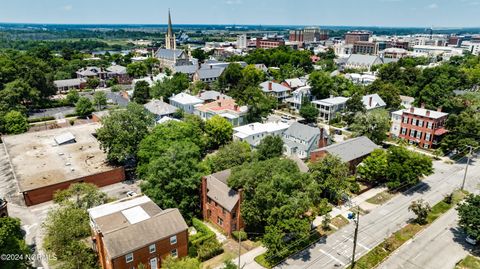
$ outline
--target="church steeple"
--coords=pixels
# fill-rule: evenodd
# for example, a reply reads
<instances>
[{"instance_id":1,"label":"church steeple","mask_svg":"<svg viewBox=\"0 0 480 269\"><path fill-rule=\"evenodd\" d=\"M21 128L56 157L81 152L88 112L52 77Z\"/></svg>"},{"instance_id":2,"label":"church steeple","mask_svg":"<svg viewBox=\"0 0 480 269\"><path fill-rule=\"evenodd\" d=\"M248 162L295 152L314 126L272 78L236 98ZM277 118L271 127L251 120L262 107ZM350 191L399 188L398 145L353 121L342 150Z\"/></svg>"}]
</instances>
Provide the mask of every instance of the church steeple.
<instances>
[{"instance_id":1,"label":"church steeple","mask_svg":"<svg viewBox=\"0 0 480 269\"><path fill-rule=\"evenodd\" d=\"M176 48L176 38L174 33L173 32L171 18L170 10L169 8L168 15L168 25L167 32L165 38L165 45L166 49L171 49L175 50Z\"/></svg>"}]
</instances>

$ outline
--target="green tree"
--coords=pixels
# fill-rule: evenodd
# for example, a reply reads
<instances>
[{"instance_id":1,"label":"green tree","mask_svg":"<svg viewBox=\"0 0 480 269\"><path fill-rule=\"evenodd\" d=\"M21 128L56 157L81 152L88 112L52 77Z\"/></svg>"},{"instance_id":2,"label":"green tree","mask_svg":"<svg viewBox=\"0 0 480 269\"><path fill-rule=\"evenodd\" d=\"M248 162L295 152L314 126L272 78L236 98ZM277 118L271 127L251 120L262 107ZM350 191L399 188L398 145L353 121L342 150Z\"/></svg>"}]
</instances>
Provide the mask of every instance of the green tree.
<instances>
[{"instance_id":1,"label":"green tree","mask_svg":"<svg viewBox=\"0 0 480 269\"><path fill-rule=\"evenodd\" d=\"M85 117L89 115L95 110L91 101L86 97L80 97L76 104L75 109L76 114L80 116L81 117Z\"/></svg>"},{"instance_id":2,"label":"green tree","mask_svg":"<svg viewBox=\"0 0 480 269\"><path fill-rule=\"evenodd\" d=\"M219 148L219 150L212 154L206 156L206 157L202 163L202 165L206 171L205 174L210 174L237 166L241 165L244 163L252 160L252 151L250 146L247 142L243 141L234 141Z\"/></svg>"},{"instance_id":3,"label":"green tree","mask_svg":"<svg viewBox=\"0 0 480 269\"><path fill-rule=\"evenodd\" d=\"M5 124L5 129L7 133L12 134L18 134L26 132L28 130L29 126L27 119L21 112L16 111L12 110L6 114L4 118Z\"/></svg>"},{"instance_id":4,"label":"green tree","mask_svg":"<svg viewBox=\"0 0 480 269\"><path fill-rule=\"evenodd\" d=\"M69 206L77 208L81 208L86 210L95 206L103 204L108 202L108 198L106 194L100 191L96 185L89 183L76 183L71 185L68 189L60 190L55 193L53 201L57 204L64 206Z\"/></svg>"},{"instance_id":5,"label":"green tree","mask_svg":"<svg viewBox=\"0 0 480 269\"><path fill-rule=\"evenodd\" d=\"M391 189L400 189L409 187L415 185L419 182L421 177L429 175L433 173L433 167L431 158L422 154L410 151L405 148L393 146L388 149L388 168L386 172L387 186Z\"/></svg>"},{"instance_id":6,"label":"green tree","mask_svg":"<svg viewBox=\"0 0 480 269\"><path fill-rule=\"evenodd\" d=\"M418 200L412 202L407 209L415 213L417 217L415 221L419 224L423 225L427 223L427 219L429 212L430 214L431 209L430 205L422 199Z\"/></svg>"},{"instance_id":7,"label":"green tree","mask_svg":"<svg viewBox=\"0 0 480 269\"><path fill-rule=\"evenodd\" d=\"M382 143L387 137L387 133L390 128L390 120L389 115L387 111L383 109L377 109L370 112L362 114L363 113L358 113L354 116L353 121L350 128L356 136L366 136L375 143L378 144Z\"/></svg>"},{"instance_id":8,"label":"green tree","mask_svg":"<svg viewBox=\"0 0 480 269\"><path fill-rule=\"evenodd\" d=\"M95 78L89 78L87 81L87 87L91 89L96 89L100 84L100 80L98 78L94 77Z\"/></svg>"},{"instance_id":9,"label":"green tree","mask_svg":"<svg viewBox=\"0 0 480 269\"><path fill-rule=\"evenodd\" d=\"M277 135L269 135L262 139L256 148L256 155L259 160L265 160L273 158L282 156L284 143L281 137Z\"/></svg>"},{"instance_id":10,"label":"green tree","mask_svg":"<svg viewBox=\"0 0 480 269\"><path fill-rule=\"evenodd\" d=\"M208 143L210 149L216 149L221 146L226 144L232 140L233 130L233 125L227 120L221 116L215 115L206 121L205 126L205 132L209 140Z\"/></svg>"},{"instance_id":11,"label":"green tree","mask_svg":"<svg viewBox=\"0 0 480 269\"><path fill-rule=\"evenodd\" d=\"M241 82L240 82L243 88L249 87L250 86L254 87L258 87L258 85L266 79L265 74L263 71L255 67L255 65L249 65L242 69L242 77Z\"/></svg>"},{"instance_id":12,"label":"green tree","mask_svg":"<svg viewBox=\"0 0 480 269\"><path fill-rule=\"evenodd\" d=\"M146 111L141 105L134 103L130 103L125 110L120 110L112 111L110 115L102 119L102 126L97 131L97 138L100 142L100 145L103 150L107 152L107 157L109 161L123 163L127 160L135 157L137 153L140 142L149 132L149 129L154 125L155 121L153 115Z\"/></svg>"},{"instance_id":13,"label":"green tree","mask_svg":"<svg viewBox=\"0 0 480 269\"><path fill-rule=\"evenodd\" d=\"M142 62L147 66L147 70L149 74L152 74L154 69L159 66L160 62L158 58L154 57L149 57Z\"/></svg>"},{"instance_id":14,"label":"green tree","mask_svg":"<svg viewBox=\"0 0 480 269\"><path fill-rule=\"evenodd\" d=\"M163 261L162 265L162 269L200 269L201 267L201 263L195 258L186 257L180 259L169 256Z\"/></svg>"},{"instance_id":15,"label":"green tree","mask_svg":"<svg viewBox=\"0 0 480 269\"><path fill-rule=\"evenodd\" d=\"M231 260L226 260L228 261L225 261L223 265L223 269L238 269L238 266L234 264Z\"/></svg>"},{"instance_id":16,"label":"green tree","mask_svg":"<svg viewBox=\"0 0 480 269\"><path fill-rule=\"evenodd\" d=\"M466 232L466 233L474 238L478 241L480 240L480 195L476 195L470 194L465 200L465 202L459 204L457 209L459 216L459 224Z\"/></svg>"},{"instance_id":17,"label":"green tree","mask_svg":"<svg viewBox=\"0 0 480 269\"><path fill-rule=\"evenodd\" d=\"M363 98L361 94L358 92L356 93L355 93L347 100L346 105L346 110L351 117L352 117L358 113L366 113L366 109L363 103L362 98Z\"/></svg>"},{"instance_id":18,"label":"green tree","mask_svg":"<svg viewBox=\"0 0 480 269\"><path fill-rule=\"evenodd\" d=\"M208 54L203 50L200 48L195 48L191 53L192 57L198 59L199 62L202 63L208 58Z\"/></svg>"},{"instance_id":19,"label":"green tree","mask_svg":"<svg viewBox=\"0 0 480 269\"><path fill-rule=\"evenodd\" d=\"M73 105L76 104L80 97L80 96L77 90L70 90L67 95L66 98L68 103Z\"/></svg>"},{"instance_id":20,"label":"green tree","mask_svg":"<svg viewBox=\"0 0 480 269\"><path fill-rule=\"evenodd\" d=\"M300 114L308 123L312 123L317 121L317 118L319 114L319 110L310 102L304 102L299 112L300 112Z\"/></svg>"},{"instance_id":21,"label":"green tree","mask_svg":"<svg viewBox=\"0 0 480 269\"><path fill-rule=\"evenodd\" d=\"M392 109L396 109L400 108L401 103L400 94L400 90L398 87L391 83L385 83L378 80L378 82L376 81L368 87L369 91L372 92L378 93L379 96L384 100L387 105L386 107Z\"/></svg>"},{"instance_id":22,"label":"green tree","mask_svg":"<svg viewBox=\"0 0 480 269\"><path fill-rule=\"evenodd\" d=\"M93 104L98 107L96 108L99 110L101 110L103 106L107 105L107 97L104 91L98 91L94 93L93 98Z\"/></svg>"},{"instance_id":23,"label":"green tree","mask_svg":"<svg viewBox=\"0 0 480 269\"><path fill-rule=\"evenodd\" d=\"M363 180L371 183L378 184L382 183L386 181L386 175L388 168L388 153L381 149L375 149L369 156L363 160L362 165L358 166L357 171L357 175Z\"/></svg>"},{"instance_id":24,"label":"green tree","mask_svg":"<svg viewBox=\"0 0 480 269\"><path fill-rule=\"evenodd\" d=\"M135 62L127 65L127 73L131 76L135 78L138 78L146 76L148 72L148 65L143 62Z\"/></svg>"},{"instance_id":25,"label":"green tree","mask_svg":"<svg viewBox=\"0 0 480 269\"><path fill-rule=\"evenodd\" d=\"M332 204L338 204L341 200L343 195L348 192L350 183L349 180L349 169L348 164L343 162L336 156L328 155L319 161L309 164L310 172L309 177L318 184L318 190L320 193L321 198L327 198Z\"/></svg>"},{"instance_id":26,"label":"green tree","mask_svg":"<svg viewBox=\"0 0 480 269\"><path fill-rule=\"evenodd\" d=\"M317 99L321 99L328 98L330 94L333 87L333 81L331 77L327 73L319 71L314 71L316 72L312 72L309 76L309 84L311 87L311 91L312 95L316 97Z\"/></svg>"},{"instance_id":27,"label":"green tree","mask_svg":"<svg viewBox=\"0 0 480 269\"><path fill-rule=\"evenodd\" d=\"M170 97L175 94L177 94L189 88L189 79L187 75L182 73L175 73L171 78L167 78L159 82L156 82L153 86L151 92L152 97L157 98L162 97L166 99Z\"/></svg>"},{"instance_id":28,"label":"green tree","mask_svg":"<svg viewBox=\"0 0 480 269\"><path fill-rule=\"evenodd\" d=\"M0 217L0 253L10 255L26 255L31 254L27 246L23 237L23 232L21 228L21 224L19 219L8 217ZM8 269L25 269L30 267L27 260L21 259L2 259L1 263L3 268Z\"/></svg>"},{"instance_id":29,"label":"green tree","mask_svg":"<svg viewBox=\"0 0 480 269\"><path fill-rule=\"evenodd\" d=\"M133 101L139 104L145 104L150 98L150 87L147 81L139 81L137 82L136 82L132 98L133 98Z\"/></svg>"},{"instance_id":30,"label":"green tree","mask_svg":"<svg viewBox=\"0 0 480 269\"><path fill-rule=\"evenodd\" d=\"M220 85L222 89L236 87L240 82L242 79L242 68L240 64L236 63L230 63L225 69L221 75L218 80Z\"/></svg>"}]
</instances>

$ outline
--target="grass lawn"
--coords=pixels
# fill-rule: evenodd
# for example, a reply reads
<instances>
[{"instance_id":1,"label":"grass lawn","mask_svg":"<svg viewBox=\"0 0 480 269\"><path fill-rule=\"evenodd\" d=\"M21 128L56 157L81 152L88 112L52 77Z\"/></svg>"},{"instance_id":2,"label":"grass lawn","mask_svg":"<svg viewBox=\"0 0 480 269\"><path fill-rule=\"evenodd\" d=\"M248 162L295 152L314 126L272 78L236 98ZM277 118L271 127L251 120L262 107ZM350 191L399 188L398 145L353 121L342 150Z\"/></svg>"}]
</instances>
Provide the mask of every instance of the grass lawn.
<instances>
[{"instance_id":1,"label":"grass lawn","mask_svg":"<svg viewBox=\"0 0 480 269\"><path fill-rule=\"evenodd\" d=\"M384 191L380 193L379 193L373 197L370 198L366 200L369 203L373 204L380 205L386 202L395 196L395 194L393 194L388 191Z\"/></svg>"},{"instance_id":2,"label":"grass lawn","mask_svg":"<svg viewBox=\"0 0 480 269\"><path fill-rule=\"evenodd\" d=\"M392 235L361 258L356 263L355 268L364 269L374 268L389 256L394 251L407 241L415 236L419 232L425 228L444 213L455 206L460 201L465 197L465 193L457 191L452 194L452 203L447 203L443 200L433 206L431 211L427 217L427 224L421 225L412 223L407 225Z\"/></svg>"},{"instance_id":3,"label":"grass lawn","mask_svg":"<svg viewBox=\"0 0 480 269\"><path fill-rule=\"evenodd\" d=\"M456 265L455 269L480 269L480 258L469 255L467 257L462 260Z\"/></svg>"},{"instance_id":4,"label":"grass lawn","mask_svg":"<svg viewBox=\"0 0 480 269\"><path fill-rule=\"evenodd\" d=\"M342 227L347 225L349 222L346 218L341 215L339 215L333 218L332 217L331 224L334 226L338 229L342 228Z\"/></svg>"}]
</instances>

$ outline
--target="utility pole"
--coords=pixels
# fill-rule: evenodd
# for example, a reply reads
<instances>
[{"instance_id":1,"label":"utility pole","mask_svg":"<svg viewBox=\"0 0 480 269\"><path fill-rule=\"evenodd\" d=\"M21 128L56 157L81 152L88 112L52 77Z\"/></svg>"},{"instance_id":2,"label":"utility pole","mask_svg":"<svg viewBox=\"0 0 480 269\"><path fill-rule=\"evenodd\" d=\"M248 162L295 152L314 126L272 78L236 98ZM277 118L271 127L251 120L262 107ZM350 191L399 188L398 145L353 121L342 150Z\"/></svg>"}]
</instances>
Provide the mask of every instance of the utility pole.
<instances>
[{"instance_id":1,"label":"utility pole","mask_svg":"<svg viewBox=\"0 0 480 269\"><path fill-rule=\"evenodd\" d=\"M240 230L237 235L238 235L238 242L239 246L238 251L238 268L240 269L241 267L241 237Z\"/></svg>"},{"instance_id":2,"label":"utility pole","mask_svg":"<svg viewBox=\"0 0 480 269\"><path fill-rule=\"evenodd\" d=\"M353 221L356 223L354 235L353 250L352 256L351 267L353 269L355 265L355 256L357 241L359 225L360 209L360 208L361 207L357 206L356 220Z\"/></svg>"},{"instance_id":3,"label":"utility pole","mask_svg":"<svg viewBox=\"0 0 480 269\"><path fill-rule=\"evenodd\" d=\"M467 156L467 161L464 175L462 184L461 189L463 192L465 185L465 184L468 168L472 154L472 146L468 146L469 148L469 152Z\"/></svg>"}]
</instances>

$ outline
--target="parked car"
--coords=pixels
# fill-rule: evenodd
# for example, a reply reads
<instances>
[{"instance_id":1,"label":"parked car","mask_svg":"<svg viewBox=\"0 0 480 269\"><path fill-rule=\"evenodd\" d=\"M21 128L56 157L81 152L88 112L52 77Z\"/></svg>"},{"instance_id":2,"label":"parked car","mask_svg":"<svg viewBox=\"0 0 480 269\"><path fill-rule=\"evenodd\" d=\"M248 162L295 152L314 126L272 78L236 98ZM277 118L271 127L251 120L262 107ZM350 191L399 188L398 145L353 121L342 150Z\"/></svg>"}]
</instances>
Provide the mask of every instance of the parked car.
<instances>
[{"instance_id":1,"label":"parked car","mask_svg":"<svg viewBox=\"0 0 480 269\"><path fill-rule=\"evenodd\" d=\"M467 237L465 239L466 242L472 245L477 245L478 242L477 241L473 236L469 235L467 235Z\"/></svg>"}]
</instances>

